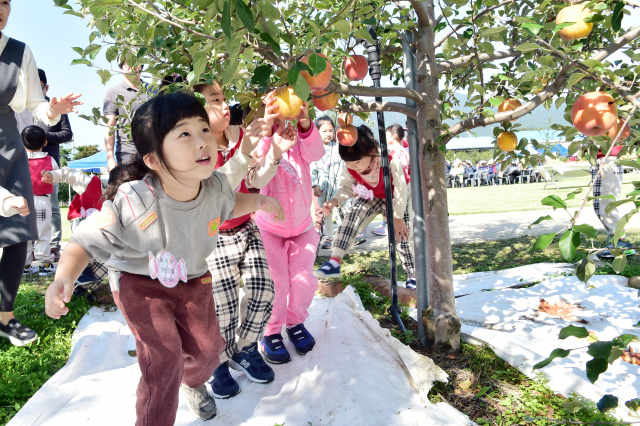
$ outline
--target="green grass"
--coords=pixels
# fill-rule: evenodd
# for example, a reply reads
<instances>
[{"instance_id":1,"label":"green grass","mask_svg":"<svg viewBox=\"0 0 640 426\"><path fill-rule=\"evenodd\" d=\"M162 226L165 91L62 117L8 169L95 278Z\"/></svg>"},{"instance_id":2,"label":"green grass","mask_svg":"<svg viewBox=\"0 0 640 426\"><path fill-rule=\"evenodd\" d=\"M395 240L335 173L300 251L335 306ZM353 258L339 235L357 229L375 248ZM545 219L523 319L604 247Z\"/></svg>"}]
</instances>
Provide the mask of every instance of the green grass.
<instances>
[{"instance_id":1,"label":"green grass","mask_svg":"<svg viewBox=\"0 0 640 426\"><path fill-rule=\"evenodd\" d=\"M460 215L486 213L495 213L517 211L527 211L545 209L551 209L551 207L542 206L540 202L544 197L555 194L565 198L567 194L579 188L583 188L583 192L574 199L566 201L569 207L580 207L590 181L589 177L573 178L558 182L559 190L552 185L543 190L545 183L520 184L508 185L475 187L448 189L447 194L449 211L450 215ZM626 174L621 194L625 195L633 190L632 180L640 180L636 175ZM593 205L589 201L588 206Z\"/></svg>"},{"instance_id":2,"label":"green grass","mask_svg":"<svg viewBox=\"0 0 640 426\"><path fill-rule=\"evenodd\" d=\"M67 220L68 208L61 208L62 228L62 240L63 242L67 242L70 240L71 236L71 229L70 222Z\"/></svg>"},{"instance_id":3,"label":"green grass","mask_svg":"<svg viewBox=\"0 0 640 426\"><path fill-rule=\"evenodd\" d=\"M26 347L15 347L6 339L0 339L0 425L6 424L37 390L54 374L66 364L70 352L72 334L80 320L90 307L84 298L72 300L68 305L70 312L59 320L54 320L46 316L44 309L44 293L47 286L53 281L53 276L44 277L30 276L23 279L16 302L15 315L24 323L39 333L39 339Z\"/></svg>"}]
</instances>

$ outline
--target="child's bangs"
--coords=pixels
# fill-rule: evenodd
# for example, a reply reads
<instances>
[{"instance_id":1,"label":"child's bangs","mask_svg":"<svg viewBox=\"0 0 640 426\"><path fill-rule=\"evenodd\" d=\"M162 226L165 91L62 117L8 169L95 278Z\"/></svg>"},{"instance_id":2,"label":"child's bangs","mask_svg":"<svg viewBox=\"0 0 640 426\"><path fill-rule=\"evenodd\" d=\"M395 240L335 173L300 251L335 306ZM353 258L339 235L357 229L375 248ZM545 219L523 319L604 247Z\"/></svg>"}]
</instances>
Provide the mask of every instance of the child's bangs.
<instances>
[{"instance_id":1,"label":"child's bangs","mask_svg":"<svg viewBox=\"0 0 640 426\"><path fill-rule=\"evenodd\" d=\"M158 141L162 141L167 134L173 130L180 121L194 117L201 118L209 124L209 119L205 109L201 103L193 96L184 92L176 92L174 93L159 96L156 100L156 104L153 109L153 126Z\"/></svg>"}]
</instances>

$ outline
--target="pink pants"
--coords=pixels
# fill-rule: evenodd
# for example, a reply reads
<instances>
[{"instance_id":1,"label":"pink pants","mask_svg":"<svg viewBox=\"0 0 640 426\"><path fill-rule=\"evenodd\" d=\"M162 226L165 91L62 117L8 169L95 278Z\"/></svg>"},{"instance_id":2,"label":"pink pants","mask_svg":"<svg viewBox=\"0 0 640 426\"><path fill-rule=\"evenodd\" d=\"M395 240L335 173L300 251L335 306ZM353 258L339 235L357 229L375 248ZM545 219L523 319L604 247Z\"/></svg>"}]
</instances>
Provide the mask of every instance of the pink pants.
<instances>
[{"instance_id":1,"label":"pink pants","mask_svg":"<svg viewBox=\"0 0 640 426\"><path fill-rule=\"evenodd\" d=\"M265 335L281 334L283 324L289 327L303 323L308 318L308 310L318 286L318 278L313 275L313 269L316 256L316 250L320 236L313 227L297 236L286 238L275 235L265 230L260 230L265 248L267 260L275 288L275 297L270 321L265 330Z\"/></svg>"}]
</instances>

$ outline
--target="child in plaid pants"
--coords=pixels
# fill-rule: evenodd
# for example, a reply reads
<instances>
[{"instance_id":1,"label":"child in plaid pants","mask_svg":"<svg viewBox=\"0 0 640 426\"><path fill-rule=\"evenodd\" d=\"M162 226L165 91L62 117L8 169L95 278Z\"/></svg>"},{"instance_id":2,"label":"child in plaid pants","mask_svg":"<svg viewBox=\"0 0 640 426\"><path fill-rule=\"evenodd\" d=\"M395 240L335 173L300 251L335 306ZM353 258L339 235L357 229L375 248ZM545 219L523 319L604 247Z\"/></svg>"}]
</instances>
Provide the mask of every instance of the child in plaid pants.
<instances>
[{"instance_id":1,"label":"child in plaid pants","mask_svg":"<svg viewBox=\"0 0 640 426\"><path fill-rule=\"evenodd\" d=\"M332 199L324 204L323 209L325 214L354 196L353 204L345 219L338 229L336 238L334 240L331 260L313 273L320 278L333 278L340 277L340 265L344 256L353 243L359 230L365 226L378 214L386 215L385 193L379 146L370 129L365 126L359 126L356 143L351 146L340 145L339 152L346 166L343 170L339 188ZM415 266L410 241L410 213L409 170L402 165L399 156L392 150L389 154L389 159L392 185L394 226L398 245L398 251L402 265L408 276L406 287L415 289Z\"/></svg>"}]
</instances>

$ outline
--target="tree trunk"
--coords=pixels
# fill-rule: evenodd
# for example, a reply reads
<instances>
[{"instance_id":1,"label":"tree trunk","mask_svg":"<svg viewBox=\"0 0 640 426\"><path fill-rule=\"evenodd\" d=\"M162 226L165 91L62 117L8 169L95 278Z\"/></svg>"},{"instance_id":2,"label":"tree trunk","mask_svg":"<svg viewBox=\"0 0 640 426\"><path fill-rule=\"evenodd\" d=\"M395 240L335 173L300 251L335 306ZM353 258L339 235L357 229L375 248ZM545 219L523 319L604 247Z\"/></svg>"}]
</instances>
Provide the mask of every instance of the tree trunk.
<instances>
[{"instance_id":1,"label":"tree trunk","mask_svg":"<svg viewBox=\"0 0 640 426\"><path fill-rule=\"evenodd\" d=\"M461 323L456 314L453 283L452 253L450 240L445 163L444 153L438 149L441 121L441 101L439 95L437 65L435 60L434 35L431 26L420 26L416 40L416 58L418 70L416 80L417 90L427 96L427 103L417 106L417 120L422 194L424 205L429 262L429 306L422 314L428 341L433 344L438 351L460 351L460 333ZM423 2L431 5L430 14L433 18L433 2Z\"/></svg>"}]
</instances>

